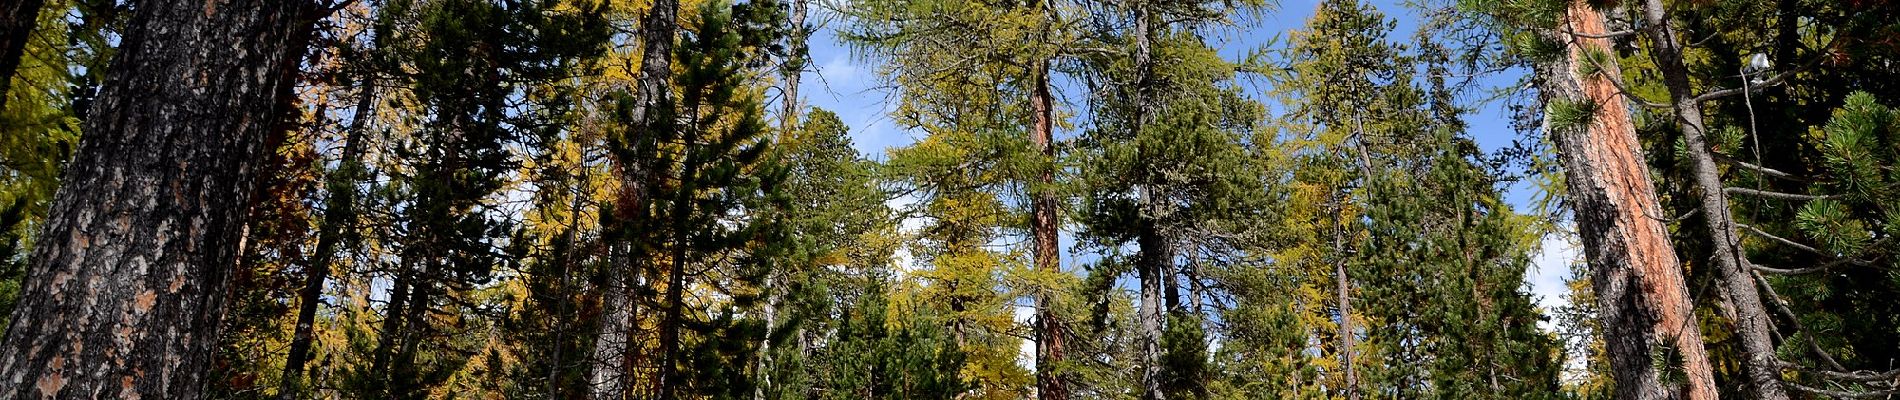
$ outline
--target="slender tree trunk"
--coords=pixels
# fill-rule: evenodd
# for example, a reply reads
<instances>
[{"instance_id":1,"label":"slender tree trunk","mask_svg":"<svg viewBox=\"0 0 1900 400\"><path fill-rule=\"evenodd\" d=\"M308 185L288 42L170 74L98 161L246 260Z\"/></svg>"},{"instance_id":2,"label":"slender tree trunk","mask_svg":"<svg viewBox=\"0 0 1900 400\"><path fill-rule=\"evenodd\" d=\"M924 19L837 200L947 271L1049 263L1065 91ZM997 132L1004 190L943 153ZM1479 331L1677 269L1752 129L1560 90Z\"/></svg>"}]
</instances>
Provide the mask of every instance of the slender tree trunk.
<instances>
[{"instance_id":1,"label":"slender tree trunk","mask_svg":"<svg viewBox=\"0 0 1900 400\"><path fill-rule=\"evenodd\" d=\"M1335 198L1333 202L1333 251L1336 258L1334 267L1339 318L1338 327L1339 354L1344 376L1343 392L1348 400L1356 400L1359 396L1357 391L1359 386L1354 358L1355 338L1352 324L1351 291L1350 279L1347 273L1345 255L1349 250L1345 248L1343 235L1346 223L1339 220L1341 199Z\"/></svg>"},{"instance_id":2,"label":"slender tree trunk","mask_svg":"<svg viewBox=\"0 0 1900 400\"><path fill-rule=\"evenodd\" d=\"M43 0L0 0L0 36L0 64L0 110L4 109L11 81L23 56L25 47L37 25L38 16L43 6Z\"/></svg>"},{"instance_id":3,"label":"slender tree trunk","mask_svg":"<svg viewBox=\"0 0 1900 400\"><path fill-rule=\"evenodd\" d=\"M781 66L783 98L782 102L780 135L787 135L797 129L802 106L798 88L807 57L805 44L810 32L805 25L809 0L791 0L790 5L789 24L791 31L786 36L788 56ZM793 271L782 271L767 276L766 284L769 297L763 303L766 333L759 341L759 357L755 359L754 371L760 383L755 386L753 399L764 400L768 390L774 385L772 371L775 360L771 338L778 336L777 331L782 328L778 322L778 305L785 297L781 290L784 286L784 274Z\"/></svg>"},{"instance_id":4,"label":"slender tree trunk","mask_svg":"<svg viewBox=\"0 0 1900 400\"><path fill-rule=\"evenodd\" d=\"M419 398L423 389L420 378L421 370L417 358L423 341L430 328L427 319L433 309L433 293L441 271L441 257L432 257L424 262L422 274L414 276L409 288L407 307L402 314L391 313L389 318L402 318L401 328L393 334L397 338L395 352L389 369L375 371L390 384L387 395L392 398Z\"/></svg>"},{"instance_id":5,"label":"slender tree trunk","mask_svg":"<svg viewBox=\"0 0 1900 400\"><path fill-rule=\"evenodd\" d=\"M811 33L805 24L808 12L808 0L790 0L789 24L793 30L786 37L789 43L786 50L791 54L781 67L783 83L782 89L783 95L781 115L781 132L789 132L797 128L798 117L802 111L803 103L799 93L799 86L808 57L806 44Z\"/></svg>"},{"instance_id":6,"label":"slender tree trunk","mask_svg":"<svg viewBox=\"0 0 1900 400\"><path fill-rule=\"evenodd\" d=\"M244 220L261 175L267 135L281 127L277 121L315 19L306 1L231 0L214 2L140 3L85 127L86 134L42 228L5 344L0 346L0 398L113 398L196 399L203 393L233 270L242 250Z\"/></svg>"},{"instance_id":7,"label":"slender tree trunk","mask_svg":"<svg viewBox=\"0 0 1900 400\"><path fill-rule=\"evenodd\" d=\"M1682 59L1682 50L1660 0L1645 0L1643 9L1653 57L1672 99L1672 105L1682 132L1703 219L1713 247L1714 266L1721 282L1727 289L1737 317L1736 333L1744 352L1743 364L1749 387L1758 399L1779 400L1788 398L1779 378L1779 362L1772 339L1772 323L1749 271L1751 267L1742 250L1718 168L1706 139L1704 118Z\"/></svg>"},{"instance_id":8,"label":"slender tree trunk","mask_svg":"<svg viewBox=\"0 0 1900 400\"><path fill-rule=\"evenodd\" d=\"M1049 82L1049 62L1045 60L1039 63L1032 81L1031 105L1034 116L1031 132L1033 144L1048 165L1039 173L1037 185L1042 187L1031 191L1034 195L1031 228L1035 250L1035 268L1051 275L1060 273L1060 259L1058 238L1057 203L1053 192L1055 161L1055 149L1053 139L1053 102ZM1063 326L1053 310L1054 294L1038 293L1036 300L1037 368L1038 400L1066 400L1069 396L1066 381L1055 368L1065 359Z\"/></svg>"},{"instance_id":9,"label":"slender tree trunk","mask_svg":"<svg viewBox=\"0 0 1900 400\"><path fill-rule=\"evenodd\" d=\"M555 322L556 343L545 379L545 391L551 395L572 396L582 393L592 395L591 391L581 391L569 386L569 382L561 377L568 368L567 351L573 344L569 337L574 334L574 300L578 293L583 293L575 284L575 271L579 270L584 252L580 248L579 236L589 197L589 177L591 169L587 167L587 160L591 159L588 147L582 147L577 161L579 174L571 179L574 184L566 189L571 197L568 212L568 225L562 235L562 253L557 261L560 268L556 273L561 290L557 294L555 316L561 320Z\"/></svg>"},{"instance_id":10,"label":"slender tree trunk","mask_svg":"<svg viewBox=\"0 0 1900 400\"><path fill-rule=\"evenodd\" d=\"M631 370L634 363L634 289L639 282L635 275L638 263L650 261L628 234L632 233L628 226L640 226L649 215L646 208L651 189L652 159L638 152L622 152L623 158L615 160L620 169L621 192L616 202L616 223L621 225L615 260L618 273L611 274L603 301L601 332L597 335L591 383L595 399L615 399L627 397L631 388ZM640 38L643 45L640 71L635 83L630 125L621 142L633 150L641 149L643 141L653 138L649 130L661 123L671 125L670 121L654 121L655 115L668 115L655 109L671 106L671 58L677 26L678 0L656 0L642 19Z\"/></svg>"},{"instance_id":11,"label":"slender tree trunk","mask_svg":"<svg viewBox=\"0 0 1900 400\"><path fill-rule=\"evenodd\" d=\"M377 346L372 350L371 361L372 391L387 391L389 383L384 372L391 368L392 358L400 344L397 339L402 331L402 315L406 315L410 278L408 278L410 266L405 261L393 281L388 296L384 319L377 337Z\"/></svg>"},{"instance_id":12,"label":"slender tree trunk","mask_svg":"<svg viewBox=\"0 0 1900 400\"><path fill-rule=\"evenodd\" d=\"M1614 56L1594 58L1610 64L1585 67L1592 62L1587 52L1612 52L1608 39L1587 37L1607 34L1602 15L1583 0L1572 1L1564 24L1578 36L1555 30L1551 35L1569 46L1565 59L1538 67L1548 103L1591 104L1579 107L1593 111L1587 127L1549 126L1563 167L1576 223L1584 244L1603 323L1605 344L1618 399L1714 399L1718 395L1677 257L1672 247L1627 106L1613 80L1620 79ZM1668 383L1652 352L1673 347L1680 359L1681 388ZM1582 70L1599 70L1597 75L1583 76Z\"/></svg>"},{"instance_id":13,"label":"slender tree trunk","mask_svg":"<svg viewBox=\"0 0 1900 400\"><path fill-rule=\"evenodd\" d=\"M696 148L700 139L700 123L686 128L683 150L687 155L681 168L679 193L673 204L673 251L669 261L668 284L666 289L663 318L660 329L660 352L662 356L660 378L660 400L677 400L679 391L683 385L678 368L680 362L681 338L684 329L683 296L687 282L685 278L688 250L692 245L689 237L691 232L686 229L696 194L699 165L704 162L698 158L701 150Z\"/></svg>"},{"instance_id":14,"label":"slender tree trunk","mask_svg":"<svg viewBox=\"0 0 1900 400\"><path fill-rule=\"evenodd\" d=\"M1141 302L1138 312L1140 327L1137 335L1140 358L1140 398L1144 400L1157 400L1163 398L1161 384L1160 341L1164 320L1162 309L1163 280L1173 259L1172 249L1160 226L1160 220L1166 206L1165 196L1155 182L1146 182L1139 188L1143 213L1136 243L1140 254L1137 265ZM1137 75L1134 84L1135 107L1134 136L1138 138L1155 111L1149 92L1153 73L1152 40L1154 36L1151 11L1145 2L1136 2L1133 12L1135 49L1133 60Z\"/></svg>"},{"instance_id":15,"label":"slender tree trunk","mask_svg":"<svg viewBox=\"0 0 1900 400\"><path fill-rule=\"evenodd\" d=\"M324 218L319 229L316 250L308 264L305 279L299 291L299 308L295 327L279 389L280 397L290 398L311 356L310 351L314 338L314 325L324 285L331 271L338 245L342 240L348 226L356 220L355 201L356 185L362 177L360 172L363 167L360 161L366 127L375 97L373 81L365 79L360 90L358 101L353 111L352 124L344 139L344 148L329 189L331 196L327 199Z\"/></svg>"}]
</instances>

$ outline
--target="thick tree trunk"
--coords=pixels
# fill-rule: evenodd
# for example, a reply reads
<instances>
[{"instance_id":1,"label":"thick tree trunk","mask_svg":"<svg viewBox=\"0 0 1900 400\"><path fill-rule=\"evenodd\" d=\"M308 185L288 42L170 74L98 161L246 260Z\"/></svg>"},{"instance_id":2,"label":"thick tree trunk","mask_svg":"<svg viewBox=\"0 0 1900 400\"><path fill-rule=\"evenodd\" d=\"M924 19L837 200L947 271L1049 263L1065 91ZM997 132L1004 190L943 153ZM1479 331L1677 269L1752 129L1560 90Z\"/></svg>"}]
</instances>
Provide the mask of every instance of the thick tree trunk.
<instances>
[{"instance_id":1,"label":"thick tree trunk","mask_svg":"<svg viewBox=\"0 0 1900 400\"><path fill-rule=\"evenodd\" d=\"M325 215L320 227L315 252L307 265L305 279L298 293L299 308L295 327L279 389L280 397L292 397L306 364L311 358L311 349L314 338L314 325L324 285L332 269L331 265L348 226L354 224L356 217L355 204L356 184L361 178L363 137L375 97L374 82L366 79L361 86L358 101L353 111L352 124L344 139L344 148L329 189L330 196L326 201Z\"/></svg>"},{"instance_id":2,"label":"thick tree trunk","mask_svg":"<svg viewBox=\"0 0 1900 400\"><path fill-rule=\"evenodd\" d=\"M614 399L628 397L634 356L634 288L639 282L634 277L637 263L649 261L633 249L641 247L624 238L615 246L625 250L616 259L619 273L611 277L603 303L601 331L596 340L595 359L591 376L595 399ZM642 19L640 37L643 46L640 72L635 83L631 125L625 135L623 145L638 148L640 142L652 138L649 129L664 124L670 126L672 121L654 121L656 115L671 115L655 109L672 106L671 79L672 52L677 29L678 0L656 0ZM617 203L617 223L639 225L649 214L646 210L651 187L652 160L636 154L637 159L619 159L621 190ZM670 361L671 354L661 354L663 360Z\"/></svg>"},{"instance_id":3,"label":"thick tree trunk","mask_svg":"<svg viewBox=\"0 0 1900 400\"><path fill-rule=\"evenodd\" d=\"M1751 267L1742 250L1718 169L1706 138L1704 118L1682 59L1682 50L1660 0L1645 0L1643 9L1653 57L1669 92L1678 123L1684 136L1684 144L1691 166L1691 171L1706 228L1713 248L1713 265L1722 284L1727 290L1736 315L1736 334L1742 345L1744 354L1743 364L1749 387L1757 399L1780 400L1788 398L1779 378L1779 362L1772 339L1772 323L1750 272Z\"/></svg>"},{"instance_id":4,"label":"thick tree trunk","mask_svg":"<svg viewBox=\"0 0 1900 400\"><path fill-rule=\"evenodd\" d=\"M37 25L38 16L43 4L43 0L0 0L0 110L4 109L11 81L23 56L25 47Z\"/></svg>"},{"instance_id":5,"label":"thick tree trunk","mask_svg":"<svg viewBox=\"0 0 1900 400\"><path fill-rule=\"evenodd\" d=\"M1031 228L1034 245L1034 262L1037 270L1053 275L1060 273L1060 259L1058 238L1057 203L1053 192L1055 152L1053 137L1053 102L1049 84L1049 64L1046 60L1039 63L1032 81L1031 105L1034 116L1031 129L1032 142L1048 166L1039 173L1037 185L1042 187L1033 191ZM1066 400L1069 396L1066 381L1055 369L1065 359L1063 326L1053 310L1054 294L1041 292L1036 299L1036 355L1038 400Z\"/></svg>"},{"instance_id":6,"label":"thick tree trunk","mask_svg":"<svg viewBox=\"0 0 1900 400\"><path fill-rule=\"evenodd\" d=\"M1569 197L1591 270L1592 284L1599 302L1606 345L1618 399L1715 399L1717 392L1679 263L1669 238L1628 109L1613 80L1620 79L1614 57L1594 58L1611 65L1583 66L1592 62L1587 52L1611 52L1602 15L1583 0L1572 1L1565 23L1577 36L1555 31L1552 37L1568 44L1567 58L1541 67L1538 72L1545 82L1546 101L1591 105L1581 107L1593 111L1587 127L1550 126L1557 152L1565 171ZM1681 361L1682 388L1669 385L1651 352L1674 347ZM1579 70L1597 70L1599 75L1583 76Z\"/></svg>"},{"instance_id":7,"label":"thick tree trunk","mask_svg":"<svg viewBox=\"0 0 1900 400\"><path fill-rule=\"evenodd\" d=\"M0 347L0 398L111 398L196 399L203 391L229 287L229 278L242 250L244 219L256 188L267 135L279 127L277 119L315 18L307 1L226 0L210 2L150 2L138 6L95 107L86 121L86 135L45 221L5 344Z\"/></svg>"},{"instance_id":8,"label":"thick tree trunk","mask_svg":"<svg viewBox=\"0 0 1900 400\"><path fill-rule=\"evenodd\" d=\"M625 398L630 387L633 346L632 342L633 314L632 288L635 283L633 265L625 262L626 256L621 249L616 249L614 260L621 261L622 270L620 276L610 277L610 283L603 288L601 323L594 341L594 358L589 375L590 391L595 399L616 399Z\"/></svg>"},{"instance_id":9,"label":"thick tree trunk","mask_svg":"<svg viewBox=\"0 0 1900 400\"><path fill-rule=\"evenodd\" d=\"M1160 340L1164 319L1162 308L1163 281L1171 255L1167 240L1153 221L1146 221L1138 236L1137 244L1140 254L1137 265L1141 302L1137 317L1140 321L1138 340L1141 362L1141 398L1145 400L1163 399L1161 384Z\"/></svg>"}]
</instances>

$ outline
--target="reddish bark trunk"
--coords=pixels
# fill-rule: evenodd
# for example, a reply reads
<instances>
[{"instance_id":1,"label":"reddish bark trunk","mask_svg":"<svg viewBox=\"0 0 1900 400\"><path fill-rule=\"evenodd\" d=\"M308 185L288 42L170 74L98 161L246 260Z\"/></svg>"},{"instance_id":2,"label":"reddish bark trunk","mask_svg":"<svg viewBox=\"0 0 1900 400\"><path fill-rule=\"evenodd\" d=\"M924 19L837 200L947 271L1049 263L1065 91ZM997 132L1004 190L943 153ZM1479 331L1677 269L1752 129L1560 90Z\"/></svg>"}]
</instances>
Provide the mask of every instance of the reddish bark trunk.
<instances>
[{"instance_id":1,"label":"reddish bark trunk","mask_svg":"<svg viewBox=\"0 0 1900 400\"><path fill-rule=\"evenodd\" d=\"M1763 303L1740 242L1721 178L1705 133L1704 117L1683 61L1682 50L1660 0L1646 0L1643 7L1653 57L1670 94L1678 125L1683 133L1684 144L1705 227L1714 251L1712 259L1718 278L1726 289L1736 317L1736 335L1743 348L1743 364L1748 386L1758 400L1784 400L1788 398L1780 379L1780 364L1773 341L1772 322Z\"/></svg>"},{"instance_id":2,"label":"reddish bark trunk","mask_svg":"<svg viewBox=\"0 0 1900 400\"><path fill-rule=\"evenodd\" d=\"M1057 211L1057 202L1053 193L1055 152L1053 140L1053 103L1049 85L1049 70L1047 60L1039 64L1032 82L1033 90L1031 101L1034 117L1031 130L1032 142L1049 166L1039 173L1037 184L1042 187L1033 191L1031 228L1034 245L1035 268L1048 274L1060 274ZM1069 396L1066 380L1053 368L1065 359L1063 328L1053 309L1053 294L1043 293L1036 298L1037 370L1038 398L1044 400L1066 400Z\"/></svg>"},{"instance_id":3,"label":"reddish bark trunk","mask_svg":"<svg viewBox=\"0 0 1900 400\"><path fill-rule=\"evenodd\" d=\"M1590 266L1592 282L1601 310L1605 341L1618 399L1715 399L1717 392L1678 260L1661 218L1661 211L1624 97L1612 80L1620 79L1613 57L1588 57L1589 52L1612 54L1602 14L1583 1L1573 1L1564 25L1576 35L1555 32L1556 37L1569 45L1566 59L1542 69L1549 97L1594 105L1588 128L1551 127L1560 161L1565 166L1569 195ZM1683 386L1670 385L1652 358L1653 352L1672 347L1680 354ZM1599 71L1596 75L1584 76L1577 71Z\"/></svg>"}]
</instances>

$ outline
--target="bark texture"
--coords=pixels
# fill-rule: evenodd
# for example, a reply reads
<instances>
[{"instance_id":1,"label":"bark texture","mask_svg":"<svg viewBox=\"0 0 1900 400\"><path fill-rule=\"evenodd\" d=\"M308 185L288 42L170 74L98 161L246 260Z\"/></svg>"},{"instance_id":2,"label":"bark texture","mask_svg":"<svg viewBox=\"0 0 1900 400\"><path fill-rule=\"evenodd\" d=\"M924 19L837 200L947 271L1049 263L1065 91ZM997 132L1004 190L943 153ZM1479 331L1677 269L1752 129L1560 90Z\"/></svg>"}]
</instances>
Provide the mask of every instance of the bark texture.
<instances>
[{"instance_id":1,"label":"bark texture","mask_svg":"<svg viewBox=\"0 0 1900 400\"><path fill-rule=\"evenodd\" d=\"M267 136L279 127L277 119L316 15L308 1L266 0L216 0L208 2L143 2L136 9L98 99L84 126L86 134L43 226L5 344L0 346L0 398L61 398L194 399L202 396L232 273L242 251L244 218L256 189Z\"/></svg>"},{"instance_id":2,"label":"bark texture","mask_svg":"<svg viewBox=\"0 0 1900 400\"><path fill-rule=\"evenodd\" d=\"M1740 243L1716 162L1706 137L1706 125L1683 59L1681 46L1660 0L1646 0L1642 5L1651 47L1651 55L1661 73L1682 133L1703 221L1713 249L1712 261L1721 284L1726 288L1735 313L1736 335L1743 348L1743 367L1749 388L1757 399L1780 400L1788 398L1779 378L1780 361L1775 353L1771 318L1763 304Z\"/></svg>"},{"instance_id":3,"label":"bark texture","mask_svg":"<svg viewBox=\"0 0 1900 400\"><path fill-rule=\"evenodd\" d=\"M25 46L37 26L38 15L43 5L43 0L0 0L0 109L4 109L10 84L23 55Z\"/></svg>"},{"instance_id":4,"label":"bark texture","mask_svg":"<svg viewBox=\"0 0 1900 400\"><path fill-rule=\"evenodd\" d=\"M1576 36L1554 31L1553 36L1567 44L1568 54L1562 61L1540 67L1548 101L1565 101L1592 112L1587 127L1551 127L1559 158L1565 169L1569 197L1590 265L1592 284L1599 302L1605 339L1618 399L1714 399L1718 395L1678 260L1663 223L1661 211L1624 98L1614 81L1620 78L1614 57L1589 57L1590 53L1612 54L1602 14L1582 0L1572 1L1564 26ZM1653 361L1654 352L1671 349L1679 355L1680 386L1672 384ZM1579 71L1598 71L1587 77Z\"/></svg>"},{"instance_id":5,"label":"bark texture","mask_svg":"<svg viewBox=\"0 0 1900 400\"><path fill-rule=\"evenodd\" d=\"M596 400L624 398L631 394L634 364L635 295L637 263L643 262L633 243L620 243L616 263L621 273L610 278L603 302L601 329L597 338L591 382ZM671 106L672 53L678 26L679 0L656 0L641 20L640 39L643 45L640 70L633 89L634 104L631 111L632 124L625 136L626 145L635 147L652 135L647 130L658 125L657 116L671 114L658 109ZM646 211L650 190L649 182L655 167L650 158L627 159L626 152L616 161L621 167L621 192L617 202L618 223L639 225L650 213ZM666 363L671 361L670 355L662 353L661 357Z\"/></svg>"}]
</instances>

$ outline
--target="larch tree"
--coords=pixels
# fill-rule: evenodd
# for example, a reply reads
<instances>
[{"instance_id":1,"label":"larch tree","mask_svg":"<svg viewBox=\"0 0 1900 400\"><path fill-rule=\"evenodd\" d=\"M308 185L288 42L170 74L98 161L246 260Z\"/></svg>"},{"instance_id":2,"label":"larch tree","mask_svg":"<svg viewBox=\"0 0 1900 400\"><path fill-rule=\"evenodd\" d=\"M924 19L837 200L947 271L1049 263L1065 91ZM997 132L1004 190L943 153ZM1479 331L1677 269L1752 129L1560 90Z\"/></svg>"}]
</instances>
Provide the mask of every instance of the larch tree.
<instances>
[{"instance_id":1,"label":"larch tree","mask_svg":"<svg viewBox=\"0 0 1900 400\"><path fill-rule=\"evenodd\" d=\"M927 104L966 101L973 107L987 106L995 110L972 113L999 119L995 128L1019 132L1026 140L1001 137L1026 148L994 153L1006 185L1017 186L1027 219L1019 228L1028 233L1033 270L1026 280L1026 295L1033 298L1035 314L1032 328L1036 348L1036 388L1040 399L1067 399L1067 379L1063 375L1065 321L1056 312L1056 299L1066 285L1060 267L1058 192L1061 190L1055 176L1060 165L1054 133L1061 124L1057 122L1057 106L1051 80L1053 66L1062 58L1075 56L1079 39L1071 27L1080 8L1057 0L1017 2L956 2L938 0L897 0L860 3L850 13L855 25L846 36L867 58L884 61L882 73L899 87L901 100L909 106L899 116L908 119L953 119L953 115L935 115L922 118L902 116L903 113L943 113L958 109L933 108ZM985 84L1001 94L985 94L974 99L951 98L964 90L940 91L944 86L972 87ZM959 73L982 70L977 77Z\"/></svg>"},{"instance_id":2,"label":"larch tree","mask_svg":"<svg viewBox=\"0 0 1900 400\"><path fill-rule=\"evenodd\" d=\"M1362 383L1360 370L1380 363L1364 360L1358 341L1365 330L1363 312L1352 311L1357 285L1351 275L1362 271L1350 271L1369 237L1365 227L1354 222L1366 217L1371 195L1364 192L1370 180L1391 164L1384 157L1407 138L1406 130L1422 128L1419 96L1408 81L1412 75L1398 66L1404 63L1399 47L1384 38L1392 25L1371 7L1354 1L1330 1L1321 3L1305 30L1295 32L1288 50L1284 76L1277 80L1275 90L1291 107L1281 118L1290 139L1277 147L1294 159L1293 179L1287 183L1297 200L1287 205L1288 229L1310 228L1311 232L1296 233L1275 258L1296 270L1316 270L1300 274L1307 289L1331 293L1330 310L1313 307L1334 329L1321 352L1337 359L1326 381L1343 398L1357 398L1367 385Z\"/></svg>"}]
</instances>

